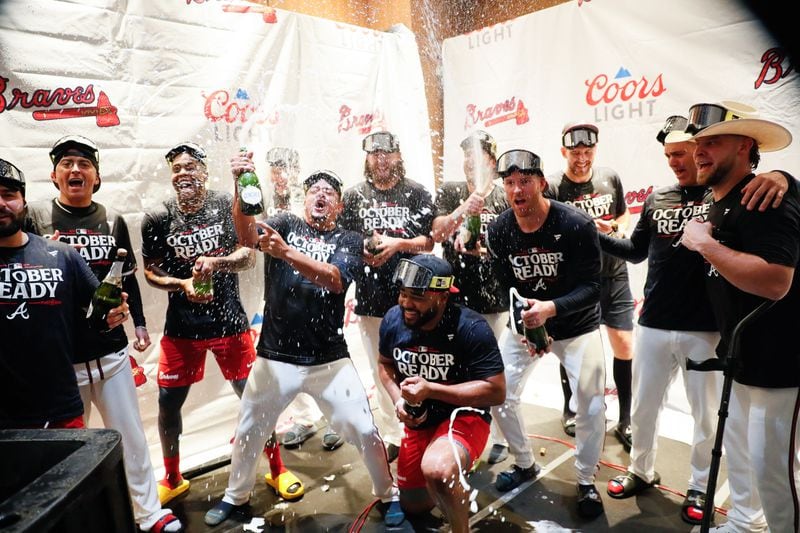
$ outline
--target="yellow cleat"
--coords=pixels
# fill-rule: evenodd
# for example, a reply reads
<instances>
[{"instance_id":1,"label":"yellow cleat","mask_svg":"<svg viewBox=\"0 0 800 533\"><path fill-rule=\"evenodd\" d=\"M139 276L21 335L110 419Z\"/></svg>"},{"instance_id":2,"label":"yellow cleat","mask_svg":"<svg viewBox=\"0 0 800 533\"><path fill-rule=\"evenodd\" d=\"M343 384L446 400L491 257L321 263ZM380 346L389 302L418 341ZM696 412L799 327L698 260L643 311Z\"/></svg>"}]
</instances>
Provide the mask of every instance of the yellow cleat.
<instances>
[{"instance_id":1,"label":"yellow cleat","mask_svg":"<svg viewBox=\"0 0 800 533\"><path fill-rule=\"evenodd\" d=\"M190 482L183 478L180 483L174 488L170 488L164 484L166 480L163 480L157 484L157 488L159 500L162 506L175 498L188 491L190 487Z\"/></svg>"},{"instance_id":2,"label":"yellow cleat","mask_svg":"<svg viewBox=\"0 0 800 533\"><path fill-rule=\"evenodd\" d=\"M265 482L276 491L277 494L285 500L292 501L299 499L304 495L304 487L300 479L290 471L286 470L278 476L277 480L273 479L270 472L265 475Z\"/></svg>"}]
</instances>

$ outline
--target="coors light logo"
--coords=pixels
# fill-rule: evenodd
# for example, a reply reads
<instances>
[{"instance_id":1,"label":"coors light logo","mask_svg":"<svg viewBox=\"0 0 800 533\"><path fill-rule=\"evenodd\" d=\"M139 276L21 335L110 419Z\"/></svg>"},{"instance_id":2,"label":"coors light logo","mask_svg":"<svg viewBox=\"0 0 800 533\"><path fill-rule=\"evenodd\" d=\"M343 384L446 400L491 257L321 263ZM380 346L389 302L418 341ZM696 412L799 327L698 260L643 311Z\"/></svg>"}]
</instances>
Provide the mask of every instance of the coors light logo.
<instances>
[{"instance_id":1,"label":"coors light logo","mask_svg":"<svg viewBox=\"0 0 800 533\"><path fill-rule=\"evenodd\" d=\"M640 119L654 116L654 107L658 97L667 90L661 73L654 76L643 75L635 77L624 67L620 67L613 79L605 74L598 74L592 79L584 80L587 88L585 101L594 110L594 122L598 123L626 119Z\"/></svg>"}]
</instances>

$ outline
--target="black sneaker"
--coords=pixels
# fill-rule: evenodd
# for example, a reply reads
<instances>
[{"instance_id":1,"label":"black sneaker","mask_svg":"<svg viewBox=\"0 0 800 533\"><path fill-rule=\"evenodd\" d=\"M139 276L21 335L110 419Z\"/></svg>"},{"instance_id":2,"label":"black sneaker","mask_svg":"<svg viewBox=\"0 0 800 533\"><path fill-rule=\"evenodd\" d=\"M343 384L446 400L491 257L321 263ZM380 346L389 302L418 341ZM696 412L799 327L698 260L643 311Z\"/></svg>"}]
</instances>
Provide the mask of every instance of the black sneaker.
<instances>
[{"instance_id":1,"label":"black sneaker","mask_svg":"<svg viewBox=\"0 0 800 533\"><path fill-rule=\"evenodd\" d=\"M390 464L395 461L399 455L399 446L390 443L386 445L387 460Z\"/></svg>"},{"instance_id":2,"label":"black sneaker","mask_svg":"<svg viewBox=\"0 0 800 533\"><path fill-rule=\"evenodd\" d=\"M329 426L323 436L322 441L323 449L328 451L332 451L338 449L344 443L344 439L337 433L332 430Z\"/></svg>"},{"instance_id":3,"label":"black sneaker","mask_svg":"<svg viewBox=\"0 0 800 533\"><path fill-rule=\"evenodd\" d=\"M581 517L588 518L594 518L602 514L604 510L601 496L594 485L587 485L577 484L577 499L578 513Z\"/></svg>"},{"instance_id":4,"label":"black sneaker","mask_svg":"<svg viewBox=\"0 0 800 533\"><path fill-rule=\"evenodd\" d=\"M534 463L531 467L523 469L514 464L511 469L498 474L495 483L496 489L501 492L507 492L517 487L524 482L536 478L540 472L540 468L538 464Z\"/></svg>"},{"instance_id":5,"label":"black sneaker","mask_svg":"<svg viewBox=\"0 0 800 533\"><path fill-rule=\"evenodd\" d=\"M614 431L617 438L623 446L627 452L630 452L632 445L632 433L630 423L625 422L621 422L616 426Z\"/></svg>"}]
</instances>

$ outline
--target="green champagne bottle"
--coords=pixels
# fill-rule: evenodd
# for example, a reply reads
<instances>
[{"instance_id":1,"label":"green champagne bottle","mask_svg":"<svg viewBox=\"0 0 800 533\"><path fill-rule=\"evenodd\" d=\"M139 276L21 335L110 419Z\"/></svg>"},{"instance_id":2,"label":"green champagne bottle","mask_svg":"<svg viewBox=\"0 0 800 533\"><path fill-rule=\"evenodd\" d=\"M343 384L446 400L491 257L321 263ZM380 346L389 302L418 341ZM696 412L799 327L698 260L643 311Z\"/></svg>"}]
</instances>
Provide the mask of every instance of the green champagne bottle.
<instances>
[{"instance_id":1,"label":"green champagne bottle","mask_svg":"<svg viewBox=\"0 0 800 533\"><path fill-rule=\"evenodd\" d=\"M206 276L200 274L199 270L195 267L192 274L193 278L192 282L194 291L197 296L213 296L213 278L211 273Z\"/></svg>"},{"instance_id":2,"label":"green champagne bottle","mask_svg":"<svg viewBox=\"0 0 800 533\"><path fill-rule=\"evenodd\" d=\"M92 298L87 314L87 318L91 327L96 330L101 331L108 331L107 319L108 311L122 304L122 284L124 264L127 256L127 250L123 248L118 248L116 252L116 256L108 273L97 288Z\"/></svg>"},{"instance_id":3,"label":"green champagne bottle","mask_svg":"<svg viewBox=\"0 0 800 533\"><path fill-rule=\"evenodd\" d=\"M381 252L378 247L381 242L380 236L373 234L369 238L365 239L364 245L366 250L372 255L376 255Z\"/></svg>"},{"instance_id":4,"label":"green champagne bottle","mask_svg":"<svg viewBox=\"0 0 800 533\"><path fill-rule=\"evenodd\" d=\"M245 215L251 216L261 214L264 210L263 196L258 177L254 172L246 171L240 174L237 180L237 189L240 211ZM247 152L246 147L241 147L241 152Z\"/></svg>"},{"instance_id":5,"label":"green champagne bottle","mask_svg":"<svg viewBox=\"0 0 800 533\"><path fill-rule=\"evenodd\" d=\"M527 328L519 315L522 310L527 310L530 306L525 298L523 298L513 286L509 291L510 311L512 323L512 329L519 335L518 328L523 328L521 332L525 337L530 347L537 351L546 349L549 343L549 337L544 324L535 328Z\"/></svg>"},{"instance_id":6,"label":"green champagne bottle","mask_svg":"<svg viewBox=\"0 0 800 533\"><path fill-rule=\"evenodd\" d=\"M460 233L462 242L466 250L474 250L478 248L481 228L481 220L480 215L466 215L464 220L460 228Z\"/></svg>"}]
</instances>

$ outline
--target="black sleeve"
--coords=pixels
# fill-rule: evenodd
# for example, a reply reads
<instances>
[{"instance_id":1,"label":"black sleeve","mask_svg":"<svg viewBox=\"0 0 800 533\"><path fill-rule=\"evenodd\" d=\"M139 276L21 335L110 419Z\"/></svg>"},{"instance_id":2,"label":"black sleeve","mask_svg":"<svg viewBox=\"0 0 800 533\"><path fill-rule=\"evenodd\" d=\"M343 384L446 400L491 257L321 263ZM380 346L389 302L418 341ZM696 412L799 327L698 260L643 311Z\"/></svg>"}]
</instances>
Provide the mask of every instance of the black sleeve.
<instances>
[{"instance_id":1,"label":"black sleeve","mask_svg":"<svg viewBox=\"0 0 800 533\"><path fill-rule=\"evenodd\" d=\"M604 234L599 234L600 245L603 251L621 259L634 263L639 263L646 259L649 251L650 237L649 212L651 208L652 200L652 193L645 202L643 210L629 239L620 239L608 236Z\"/></svg>"},{"instance_id":2,"label":"black sleeve","mask_svg":"<svg viewBox=\"0 0 800 533\"><path fill-rule=\"evenodd\" d=\"M420 218L417 221L420 227L420 234L430 237L433 221L435 217L435 208L430 193L424 188L420 187L419 193L419 202L416 208L416 212L420 214Z\"/></svg>"},{"instance_id":3,"label":"black sleeve","mask_svg":"<svg viewBox=\"0 0 800 533\"><path fill-rule=\"evenodd\" d=\"M558 315L569 313L595 306L599 302L600 290L600 248L598 234L593 222L587 222L578 231L572 248L578 252L573 255L579 259L574 262L576 284L574 289L563 296L553 299Z\"/></svg>"},{"instance_id":4,"label":"black sleeve","mask_svg":"<svg viewBox=\"0 0 800 533\"><path fill-rule=\"evenodd\" d=\"M482 380L503 373L504 366L496 338L488 323L484 320L477 320L463 330L463 348L469 360L469 379L474 380Z\"/></svg>"}]
</instances>

